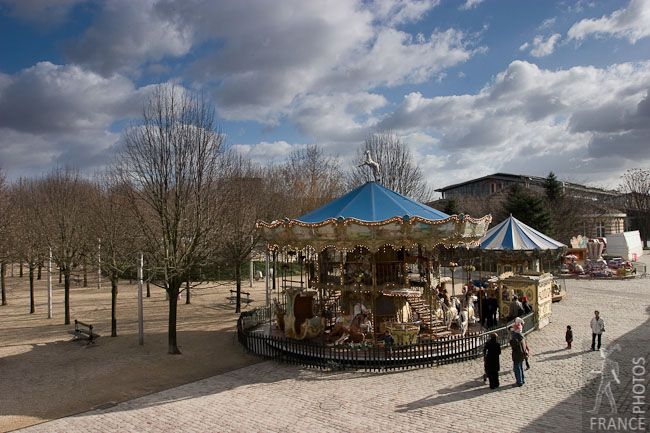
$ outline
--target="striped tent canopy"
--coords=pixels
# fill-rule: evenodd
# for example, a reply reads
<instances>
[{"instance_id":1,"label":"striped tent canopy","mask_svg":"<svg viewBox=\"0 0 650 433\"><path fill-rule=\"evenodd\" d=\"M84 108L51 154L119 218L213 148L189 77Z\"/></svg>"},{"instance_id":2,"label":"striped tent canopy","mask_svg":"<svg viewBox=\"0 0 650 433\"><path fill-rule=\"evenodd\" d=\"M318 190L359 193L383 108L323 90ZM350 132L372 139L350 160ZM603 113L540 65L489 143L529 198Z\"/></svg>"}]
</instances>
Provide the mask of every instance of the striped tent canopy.
<instances>
[{"instance_id":1,"label":"striped tent canopy","mask_svg":"<svg viewBox=\"0 0 650 433\"><path fill-rule=\"evenodd\" d=\"M544 250L556 250L567 246L528 226L510 215L506 220L487 231L485 235L480 242L482 250L504 250L521 251Z\"/></svg>"}]
</instances>

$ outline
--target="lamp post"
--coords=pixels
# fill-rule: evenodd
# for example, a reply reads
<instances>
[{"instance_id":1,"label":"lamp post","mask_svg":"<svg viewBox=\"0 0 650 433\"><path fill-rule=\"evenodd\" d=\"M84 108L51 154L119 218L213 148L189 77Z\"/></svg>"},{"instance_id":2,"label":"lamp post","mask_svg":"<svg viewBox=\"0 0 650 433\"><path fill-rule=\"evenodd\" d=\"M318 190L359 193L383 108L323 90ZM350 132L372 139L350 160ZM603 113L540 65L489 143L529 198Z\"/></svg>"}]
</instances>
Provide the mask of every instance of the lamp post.
<instances>
[{"instance_id":1,"label":"lamp post","mask_svg":"<svg viewBox=\"0 0 650 433\"><path fill-rule=\"evenodd\" d=\"M143 332L143 300L142 296L143 280L143 253L140 253L138 259L138 267L137 271L138 285L138 325L139 345L144 345Z\"/></svg>"}]
</instances>

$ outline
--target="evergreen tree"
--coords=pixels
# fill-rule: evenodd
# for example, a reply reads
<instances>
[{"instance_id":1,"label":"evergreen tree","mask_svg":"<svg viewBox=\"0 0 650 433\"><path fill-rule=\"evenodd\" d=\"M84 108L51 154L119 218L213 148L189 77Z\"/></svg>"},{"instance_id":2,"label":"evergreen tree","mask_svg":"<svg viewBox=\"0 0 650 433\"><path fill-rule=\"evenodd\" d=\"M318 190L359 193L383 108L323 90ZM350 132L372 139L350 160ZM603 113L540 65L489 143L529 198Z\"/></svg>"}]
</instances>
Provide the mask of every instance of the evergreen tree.
<instances>
[{"instance_id":1,"label":"evergreen tree","mask_svg":"<svg viewBox=\"0 0 650 433\"><path fill-rule=\"evenodd\" d=\"M522 188L520 184L514 184L509 189L508 196L504 205L504 209L518 220L543 233L550 236L553 234L553 224L549 213L542 198L529 193Z\"/></svg>"},{"instance_id":2,"label":"evergreen tree","mask_svg":"<svg viewBox=\"0 0 650 433\"><path fill-rule=\"evenodd\" d=\"M546 196L547 200L551 203L556 203L561 201L564 196L562 183L558 181L556 175L551 171L547 177L545 184Z\"/></svg>"},{"instance_id":3,"label":"evergreen tree","mask_svg":"<svg viewBox=\"0 0 650 433\"><path fill-rule=\"evenodd\" d=\"M448 198L444 207L442 211L447 214L450 215L456 215L460 213L458 209L458 206L456 198L452 196Z\"/></svg>"}]
</instances>

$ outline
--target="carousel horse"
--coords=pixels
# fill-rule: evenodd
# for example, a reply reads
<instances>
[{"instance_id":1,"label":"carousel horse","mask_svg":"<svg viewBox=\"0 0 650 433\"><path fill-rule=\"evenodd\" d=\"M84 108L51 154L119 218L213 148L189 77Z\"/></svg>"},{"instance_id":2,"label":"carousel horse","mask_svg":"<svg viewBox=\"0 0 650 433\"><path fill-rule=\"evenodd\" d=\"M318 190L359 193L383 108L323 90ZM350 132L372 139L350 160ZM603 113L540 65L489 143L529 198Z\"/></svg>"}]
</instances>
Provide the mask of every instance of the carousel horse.
<instances>
[{"instance_id":1,"label":"carousel horse","mask_svg":"<svg viewBox=\"0 0 650 433\"><path fill-rule=\"evenodd\" d=\"M358 313L349 324L342 321L335 324L329 335L328 339L328 343L341 344L349 338L352 342L357 343L365 340L365 334L361 331L369 322L367 318L367 313Z\"/></svg>"},{"instance_id":2,"label":"carousel horse","mask_svg":"<svg viewBox=\"0 0 650 433\"><path fill-rule=\"evenodd\" d=\"M301 331L299 336L297 336L297 339L308 339L316 337L320 335L324 331L325 323L325 319L321 317L316 316L310 319L306 319L300 326Z\"/></svg>"},{"instance_id":3,"label":"carousel horse","mask_svg":"<svg viewBox=\"0 0 650 433\"><path fill-rule=\"evenodd\" d=\"M274 299L273 302L274 306L273 310L276 315L278 326L281 331L284 332L285 328L284 324L285 310L283 306L281 305L277 299Z\"/></svg>"},{"instance_id":4,"label":"carousel horse","mask_svg":"<svg viewBox=\"0 0 650 433\"><path fill-rule=\"evenodd\" d=\"M469 315L466 307L459 312L456 320L460 331L460 334L463 338L467 333L468 329Z\"/></svg>"},{"instance_id":5,"label":"carousel horse","mask_svg":"<svg viewBox=\"0 0 650 433\"><path fill-rule=\"evenodd\" d=\"M366 320L361 323L360 327L362 334L368 334L371 330L371 322L367 319L368 311L364 304L359 302L359 303L355 304L353 308L353 317L355 317L359 314L366 314Z\"/></svg>"},{"instance_id":6,"label":"carousel horse","mask_svg":"<svg viewBox=\"0 0 650 433\"><path fill-rule=\"evenodd\" d=\"M363 163L359 165L359 167L363 167L364 165L370 167L373 173L376 182L379 182L381 178L380 165L380 164L373 160L372 159L370 150L366 150L365 153L365 159Z\"/></svg>"},{"instance_id":7,"label":"carousel horse","mask_svg":"<svg viewBox=\"0 0 650 433\"><path fill-rule=\"evenodd\" d=\"M456 320L458 316L458 312L460 311L461 307L460 301L455 297L450 297L449 301L450 306L449 307L445 301L443 309L444 311L444 321L447 328L449 330L454 320Z\"/></svg>"}]
</instances>

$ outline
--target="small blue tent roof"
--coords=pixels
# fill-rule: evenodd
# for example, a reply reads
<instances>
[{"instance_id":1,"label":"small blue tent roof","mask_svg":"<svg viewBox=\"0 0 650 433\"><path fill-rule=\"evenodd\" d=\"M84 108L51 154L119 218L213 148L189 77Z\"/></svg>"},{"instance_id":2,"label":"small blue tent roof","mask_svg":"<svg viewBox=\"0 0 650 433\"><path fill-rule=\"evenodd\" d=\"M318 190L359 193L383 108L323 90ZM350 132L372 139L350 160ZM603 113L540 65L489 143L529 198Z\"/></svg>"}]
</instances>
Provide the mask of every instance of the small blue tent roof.
<instances>
[{"instance_id":1,"label":"small blue tent roof","mask_svg":"<svg viewBox=\"0 0 650 433\"><path fill-rule=\"evenodd\" d=\"M368 182L337 199L299 218L299 221L307 223L316 223L331 218L353 218L368 222L382 221L396 216L403 217L407 215L411 217L416 216L431 220L438 220L448 218L448 215L388 189L375 182Z\"/></svg>"},{"instance_id":2,"label":"small blue tent roof","mask_svg":"<svg viewBox=\"0 0 650 433\"><path fill-rule=\"evenodd\" d=\"M510 215L506 220L494 227L488 230L485 235L481 240L481 249L490 250L543 250L556 249L567 246L559 242L528 226Z\"/></svg>"}]
</instances>

